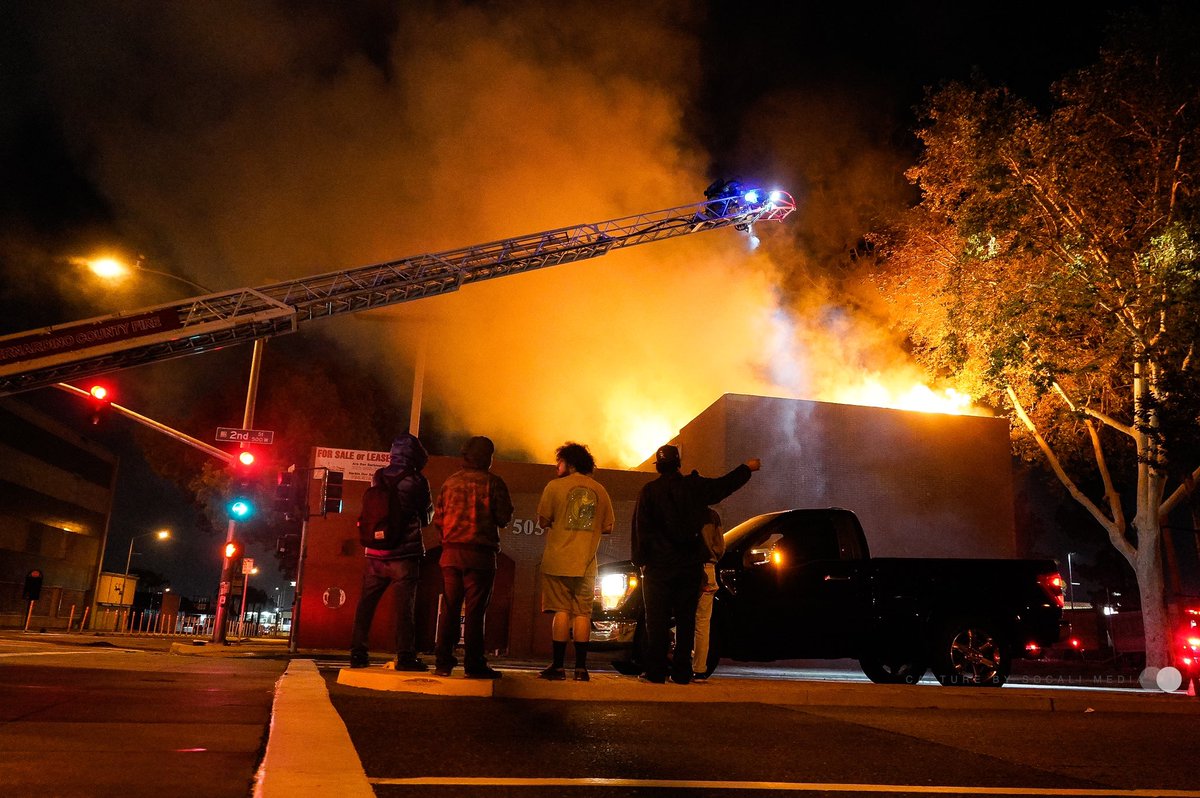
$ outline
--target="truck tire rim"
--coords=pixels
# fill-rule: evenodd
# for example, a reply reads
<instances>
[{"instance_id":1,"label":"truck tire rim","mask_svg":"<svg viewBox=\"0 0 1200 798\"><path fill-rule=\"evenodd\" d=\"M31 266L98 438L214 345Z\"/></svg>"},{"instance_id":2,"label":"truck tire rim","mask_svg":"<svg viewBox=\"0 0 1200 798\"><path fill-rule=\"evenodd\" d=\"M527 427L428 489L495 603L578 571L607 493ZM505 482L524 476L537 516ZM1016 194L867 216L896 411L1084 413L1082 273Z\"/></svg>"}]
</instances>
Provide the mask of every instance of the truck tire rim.
<instances>
[{"instance_id":1,"label":"truck tire rim","mask_svg":"<svg viewBox=\"0 0 1200 798\"><path fill-rule=\"evenodd\" d=\"M994 680L999 672L1002 659L1002 653L1000 645L993 636L981 629L968 628L958 633L951 642L950 657L953 672L974 683L981 683Z\"/></svg>"}]
</instances>

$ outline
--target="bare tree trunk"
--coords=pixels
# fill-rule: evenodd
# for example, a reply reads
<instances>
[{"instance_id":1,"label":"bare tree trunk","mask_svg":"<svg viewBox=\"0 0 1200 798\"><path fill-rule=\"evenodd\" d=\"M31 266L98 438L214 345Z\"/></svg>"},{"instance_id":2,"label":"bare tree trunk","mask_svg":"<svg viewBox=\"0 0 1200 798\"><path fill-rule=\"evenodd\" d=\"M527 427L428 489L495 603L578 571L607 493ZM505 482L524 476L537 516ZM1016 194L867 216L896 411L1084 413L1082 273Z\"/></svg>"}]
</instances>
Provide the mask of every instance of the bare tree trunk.
<instances>
[{"instance_id":1,"label":"bare tree trunk","mask_svg":"<svg viewBox=\"0 0 1200 798\"><path fill-rule=\"evenodd\" d=\"M1169 639L1161 540L1161 528L1158 521L1158 507L1139 506L1135 522L1138 541L1136 558L1133 563L1141 600L1141 610L1144 629L1147 667L1163 668L1169 665Z\"/></svg>"}]
</instances>

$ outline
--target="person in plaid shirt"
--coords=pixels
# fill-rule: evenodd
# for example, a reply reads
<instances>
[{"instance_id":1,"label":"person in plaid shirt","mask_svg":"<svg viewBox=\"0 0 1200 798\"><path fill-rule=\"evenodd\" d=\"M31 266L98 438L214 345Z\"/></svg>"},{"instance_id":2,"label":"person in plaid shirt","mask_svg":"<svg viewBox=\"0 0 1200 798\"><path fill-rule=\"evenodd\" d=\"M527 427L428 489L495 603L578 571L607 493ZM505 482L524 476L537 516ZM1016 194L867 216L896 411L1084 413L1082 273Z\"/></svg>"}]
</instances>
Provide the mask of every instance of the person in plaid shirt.
<instances>
[{"instance_id":1,"label":"person in plaid shirt","mask_svg":"<svg viewBox=\"0 0 1200 798\"><path fill-rule=\"evenodd\" d=\"M464 673L466 678L497 679L503 674L488 666L484 651L484 616L490 601L497 566L496 555L500 549L499 530L511 523L513 507L507 486L501 478L489 472L495 447L488 437L474 436L463 447L463 466L443 483L435 505L433 524L439 531L442 547L440 559L446 605L438 624L438 637L435 655L435 675L445 677L450 675L457 662L453 652L460 635L459 617L463 613L464 649Z\"/></svg>"}]
</instances>

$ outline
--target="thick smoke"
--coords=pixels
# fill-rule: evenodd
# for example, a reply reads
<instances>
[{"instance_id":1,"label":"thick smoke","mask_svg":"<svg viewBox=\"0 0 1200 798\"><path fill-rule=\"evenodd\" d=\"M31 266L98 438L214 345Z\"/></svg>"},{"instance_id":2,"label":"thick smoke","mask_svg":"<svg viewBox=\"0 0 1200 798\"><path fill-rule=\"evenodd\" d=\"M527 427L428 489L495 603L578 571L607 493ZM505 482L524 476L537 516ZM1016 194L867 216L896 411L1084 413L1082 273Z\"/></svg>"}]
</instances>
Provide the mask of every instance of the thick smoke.
<instances>
[{"instance_id":1,"label":"thick smoke","mask_svg":"<svg viewBox=\"0 0 1200 798\"><path fill-rule=\"evenodd\" d=\"M48 67L43 88L65 120L68 140L113 208L123 239L160 266L216 288L253 285L697 201L709 179L708 160L685 125L697 88L698 45L688 3L478 5L435 4L390 14L366 46L318 6L142 3L112 9L84 5L28 12L40 32L35 44ZM764 245L755 253L747 237L728 230L643 246L591 261L473 286L456 294L325 324L365 359L386 365L407 386L420 339L427 341L425 408L466 432L490 434L504 454L545 461L564 439L590 443L602 466L634 465L725 392L823 398L852 382L895 345L847 307L819 274L825 257L843 257L847 231L871 214L854 203L876 189L875 177L845 145L852 119L829 120L828 105L807 98L775 99L763 112L787 108L773 123L757 119L753 150L775 146L774 156L749 159L778 172L755 176L796 192L810 221L797 232L759 229Z\"/></svg>"}]
</instances>

